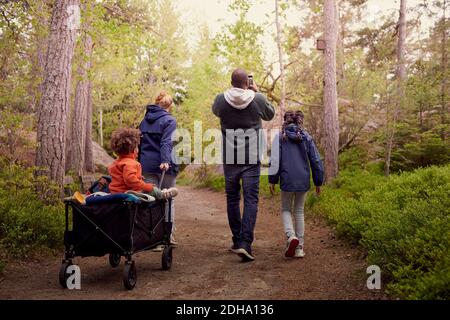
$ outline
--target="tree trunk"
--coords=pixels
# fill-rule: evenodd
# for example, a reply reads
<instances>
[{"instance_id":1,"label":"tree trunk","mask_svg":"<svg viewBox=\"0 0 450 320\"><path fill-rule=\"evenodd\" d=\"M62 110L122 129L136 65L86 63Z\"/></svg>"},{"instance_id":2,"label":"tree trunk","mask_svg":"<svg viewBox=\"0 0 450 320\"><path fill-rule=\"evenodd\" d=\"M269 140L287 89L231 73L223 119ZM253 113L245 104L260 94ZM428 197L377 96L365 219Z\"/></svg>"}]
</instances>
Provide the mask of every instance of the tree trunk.
<instances>
[{"instance_id":1,"label":"tree trunk","mask_svg":"<svg viewBox=\"0 0 450 320\"><path fill-rule=\"evenodd\" d=\"M93 125L92 124L92 114L93 110L92 103L92 83L89 79L88 83L87 108L86 123L86 127L85 158L85 171L89 172L94 173L95 171L93 156L92 130Z\"/></svg>"},{"instance_id":2,"label":"tree trunk","mask_svg":"<svg viewBox=\"0 0 450 320\"><path fill-rule=\"evenodd\" d=\"M31 85L30 96L32 96L32 104L31 108L37 113L39 112L38 108L40 104L40 97L43 91L43 74L45 67L45 62L47 45L48 37L47 32L49 28L49 21L45 16L45 12L47 9L47 3L44 1L38 1L36 4L36 8L42 15L35 18L33 27L35 31L34 37L35 45L35 51L32 57L30 57L33 62L32 68L32 72L33 76L38 82L38 86Z\"/></svg>"},{"instance_id":3,"label":"tree trunk","mask_svg":"<svg viewBox=\"0 0 450 320\"><path fill-rule=\"evenodd\" d=\"M99 130L100 146L103 147L104 147L103 129L103 110L101 106L100 105L99 112Z\"/></svg>"},{"instance_id":4,"label":"tree trunk","mask_svg":"<svg viewBox=\"0 0 450 320\"><path fill-rule=\"evenodd\" d=\"M70 101L71 75L72 61L76 37L76 21L79 11L79 0L57 0L54 5L53 9L44 74L43 88L38 115L37 142L36 157L37 175L46 175L58 185L62 195L65 163L65 148L66 122Z\"/></svg>"},{"instance_id":5,"label":"tree trunk","mask_svg":"<svg viewBox=\"0 0 450 320\"><path fill-rule=\"evenodd\" d=\"M278 57L280 68L280 78L281 90L279 106L280 110L280 129L283 124L284 118L286 99L286 95L285 72L284 55L283 53L282 30L280 22L280 15L279 0L275 0L275 20L277 33L276 35L276 39L278 51Z\"/></svg>"},{"instance_id":6,"label":"tree trunk","mask_svg":"<svg viewBox=\"0 0 450 320\"><path fill-rule=\"evenodd\" d=\"M406 78L405 48L406 40L406 0L401 0L399 17L398 30L397 59L397 94L395 107L393 111L392 120L390 120L390 115L387 116L387 143L386 148L385 171L385 175L389 176L390 172L392 151L395 132L395 127L401 111L402 111L405 97L405 89L404 85Z\"/></svg>"},{"instance_id":7,"label":"tree trunk","mask_svg":"<svg viewBox=\"0 0 450 320\"><path fill-rule=\"evenodd\" d=\"M77 84L75 95L75 103L71 120L70 146L68 145L68 153L69 160L67 169L74 168L78 177L82 177L84 173L85 165L87 121L88 106L89 100L89 91L90 85L88 75L91 65L92 45L92 41L89 35L86 35L84 41L84 48L79 67L78 72L80 79Z\"/></svg>"},{"instance_id":8,"label":"tree trunk","mask_svg":"<svg viewBox=\"0 0 450 320\"><path fill-rule=\"evenodd\" d=\"M328 182L334 179L338 173L339 129L338 107L337 98L336 52L338 32L337 9L335 0L325 0L324 9L324 37L326 44L325 53L324 80L325 84L324 93L324 127L325 141L324 145L325 149L325 173L326 181Z\"/></svg>"},{"instance_id":9,"label":"tree trunk","mask_svg":"<svg viewBox=\"0 0 450 320\"><path fill-rule=\"evenodd\" d=\"M441 133L441 137L444 141L446 138L446 131L444 126L447 122L446 117L448 113L447 108L447 71L448 73L447 67L448 63L447 50L447 40L448 42L446 12L447 2L448 1L444 0L443 5L442 30L442 42L441 46L442 54L441 70L442 74L441 87L441 122L442 126Z\"/></svg>"}]
</instances>

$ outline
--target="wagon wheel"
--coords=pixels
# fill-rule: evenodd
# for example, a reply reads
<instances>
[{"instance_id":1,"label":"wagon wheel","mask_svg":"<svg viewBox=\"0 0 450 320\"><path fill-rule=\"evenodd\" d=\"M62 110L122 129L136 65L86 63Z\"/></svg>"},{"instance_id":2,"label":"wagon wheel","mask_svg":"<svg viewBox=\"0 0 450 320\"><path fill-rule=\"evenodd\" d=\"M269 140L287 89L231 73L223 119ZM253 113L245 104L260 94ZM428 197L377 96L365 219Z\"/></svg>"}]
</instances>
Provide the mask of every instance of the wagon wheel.
<instances>
[{"instance_id":1,"label":"wagon wheel","mask_svg":"<svg viewBox=\"0 0 450 320\"><path fill-rule=\"evenodd\" d=\"M62 287L66 289L67 287L67 280L69 276L69 274L67 274L67 268L72 265L72 261L63 261L63 262L60 268L59 275L59 282Z\"/></svg>"},{"instance_id":2,"label":"wagon wheel","mask_svg":"<svg viewBox=\"0 0 450 320\"><path fill-rule=\"evenodd\" d=\"M137 280L137 275L136 271L135 262L133 261L127 261L127 262L124 269L123 276L123 282L124 286L127 290L131 290L135 287Z\"/></svg>"},{"instance_id":3,"label":"wagon wheel","mask_svg":"<svg viewBox=\"0 0 450 320\"><path fill-rule=\"evenodd\" d=\"M162 266L163 270L169 270L171 269L173 256L172 255L173 247L169 245L165 247L162 256Z\"/></svg>"},{"instance_id":4,"label":"wagon wheel","mask_svg":"<svg viewBox=\"0 0 450 320\"><path fill-rule=\"evenodd\" d=\"M119 266L120 264L121 258L120 254L109 254L109 262L111 266L111 267L115 268Z\"/></svg>"}]
</instances>

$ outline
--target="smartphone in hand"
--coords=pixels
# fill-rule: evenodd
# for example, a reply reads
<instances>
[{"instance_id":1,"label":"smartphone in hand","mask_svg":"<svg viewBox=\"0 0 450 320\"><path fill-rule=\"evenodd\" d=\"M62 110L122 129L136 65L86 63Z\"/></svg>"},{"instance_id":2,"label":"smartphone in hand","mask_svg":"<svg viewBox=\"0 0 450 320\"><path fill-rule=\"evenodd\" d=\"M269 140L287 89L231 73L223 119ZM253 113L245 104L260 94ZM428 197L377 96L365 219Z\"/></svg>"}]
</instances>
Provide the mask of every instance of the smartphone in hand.
<instances>
[{"instance_id":1,"label":"smartphone in hand","mask_svg":"<svg viewBox=\"0 0 450 320\"><path fill-rule=\"evenodd\" d=\"M253 86L254 85L253 76L254 75L249 75L248 77L249 87Z\"/></svg>"}]
</instances>

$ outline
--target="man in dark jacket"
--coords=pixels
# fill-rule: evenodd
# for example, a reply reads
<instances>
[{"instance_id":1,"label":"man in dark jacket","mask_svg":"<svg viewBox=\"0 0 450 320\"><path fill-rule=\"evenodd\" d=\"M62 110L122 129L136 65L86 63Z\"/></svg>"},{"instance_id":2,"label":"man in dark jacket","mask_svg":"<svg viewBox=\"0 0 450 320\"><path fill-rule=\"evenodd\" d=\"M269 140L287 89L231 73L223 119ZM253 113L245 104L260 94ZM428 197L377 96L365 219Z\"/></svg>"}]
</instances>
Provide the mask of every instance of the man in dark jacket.
<instances>
[{"instance_id":1,"label":"man in dark jacket","mask_svg":"<svg viewBox=\"0 0 450 320\"><path fill-rule=\"evenodd\" d=\"M231 250L239 255L243 261L254 261L251 247L254 237L254 228L256 223L257 209L259 198L260 162L261 158L260 154L264 140L262 132L262 120L268 121L272 120L275 114L275 109L267 100L265 96L258 92L257 85L249 83L249 78L246 71L242 69L237 69L232 74L231 80L232 88L217 96L212 107L213 113L220 118L223 140L223 164L226 186L228 220L232 234L233 244ZM242 219L240 209L240 200L241 178L244 198L244 207Z\"/></svg>"}]
</instances>

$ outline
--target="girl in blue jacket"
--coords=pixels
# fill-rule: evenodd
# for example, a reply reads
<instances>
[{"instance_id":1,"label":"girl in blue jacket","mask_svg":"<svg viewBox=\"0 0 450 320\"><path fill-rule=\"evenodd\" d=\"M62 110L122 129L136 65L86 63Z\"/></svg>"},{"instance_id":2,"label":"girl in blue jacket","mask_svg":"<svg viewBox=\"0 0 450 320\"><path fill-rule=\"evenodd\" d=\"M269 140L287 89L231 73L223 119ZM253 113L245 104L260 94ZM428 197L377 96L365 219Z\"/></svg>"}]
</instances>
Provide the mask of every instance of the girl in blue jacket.
<instances>
[{"instance_id":1,"label":"girl in blue jacket","mask_svg":"<svg viewBox=\"0 0 450 320\"><path fill-rule=\"evenodd\" d=\"M313 181L316 187L317 194L320 194L320 187L323 183L324 171L319 153L312 138L303 128L303 121L304 117L302 111L286 111L284 118L284 122L281 133L277 135L273 141L271 159L271 166L269 170L269 176L270 190L273 194L275 189L275 185L280 182L282 210L282 218L287 239L287 243L284 256L301 258L305 256L304 249L304 206L307 193L310 189L310 172L312 172ZM292 213L294 213L295 219L295 231L292 219Z\"/></svg>"}]
</instances>

